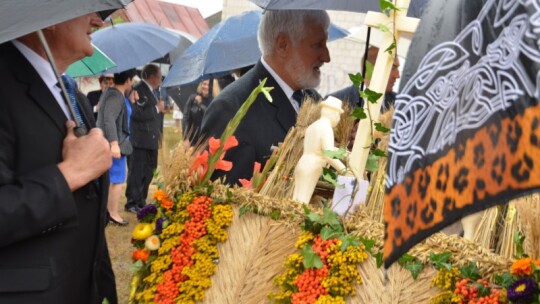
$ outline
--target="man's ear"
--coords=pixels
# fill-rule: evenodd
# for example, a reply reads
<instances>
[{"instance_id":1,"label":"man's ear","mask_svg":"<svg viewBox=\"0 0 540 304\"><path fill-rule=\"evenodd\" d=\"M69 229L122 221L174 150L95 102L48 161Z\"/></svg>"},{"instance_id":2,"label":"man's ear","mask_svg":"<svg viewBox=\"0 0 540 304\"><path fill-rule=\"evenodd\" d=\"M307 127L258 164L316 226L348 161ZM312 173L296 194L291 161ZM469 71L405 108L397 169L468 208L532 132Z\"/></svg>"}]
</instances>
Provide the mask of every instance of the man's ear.
<instances>
[{"instance_id":1,"label":"man's ear","mask_svg":"<svg viewBox=\"0 0 540 304\"><path fill-rule=\"evenodd\" d=\"M283 33L279 33L276 38L276 45L275 43L276 53L280 56L287 56L290 49L291 43L289 38L288 35L287 35Z\"/></svg>"}]
</instances>

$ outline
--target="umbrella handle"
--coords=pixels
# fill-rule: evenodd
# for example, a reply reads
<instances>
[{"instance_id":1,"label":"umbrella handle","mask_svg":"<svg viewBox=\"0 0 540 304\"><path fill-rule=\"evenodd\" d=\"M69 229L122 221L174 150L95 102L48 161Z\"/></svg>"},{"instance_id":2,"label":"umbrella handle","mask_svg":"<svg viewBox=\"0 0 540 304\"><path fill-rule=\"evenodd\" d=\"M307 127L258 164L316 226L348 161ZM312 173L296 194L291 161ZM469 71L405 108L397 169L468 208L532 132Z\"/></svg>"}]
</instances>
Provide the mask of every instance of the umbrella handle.
<instances>
[{"instance_id":1,"label":"umbrella handle","mask_svg":"<svg viewBox=\"0 0 540 304\"><path fill-rule=\"evenodd\" d=\"M63 81L61 81L57 66L53 57L51 51L44 35L41 29L36 32L42 45L57 80L61 89L64 99L73 118L77 117L76 113L72 105L69 101L70 99L64 84ZM87 134L87 130L84 126L80 125L76 118L74 119L75 125L74 131L76 136L79 137Z\"/></svg>"}]
</instances>

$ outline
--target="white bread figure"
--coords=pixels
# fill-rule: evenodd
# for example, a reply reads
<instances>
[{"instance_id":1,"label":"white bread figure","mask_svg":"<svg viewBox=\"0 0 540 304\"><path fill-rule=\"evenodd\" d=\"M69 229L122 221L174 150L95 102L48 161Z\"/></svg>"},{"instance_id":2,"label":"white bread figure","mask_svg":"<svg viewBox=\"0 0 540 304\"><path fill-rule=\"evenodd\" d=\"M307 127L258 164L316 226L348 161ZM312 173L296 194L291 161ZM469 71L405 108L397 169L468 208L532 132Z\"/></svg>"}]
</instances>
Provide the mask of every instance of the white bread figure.
<instances>
[{"instance_id":1,"label":"white bread figure","mask_svg":"<svg viewBox=\"0 0 540 304\"><path fill-rule=\"evenodd\" d=\"M338 150L334 145L334 133L333 129L338 123L343 112L341 100L331 96L321 102L321 117L306 129L304 141L304 151L295 169L294 176L294 183L293 200L306 204L310 202L311 198L324 167L329 164L341 174L346 169L345 165L339 160L330 158L324 155L323 150Z\"/></svg>"}]
</instances>

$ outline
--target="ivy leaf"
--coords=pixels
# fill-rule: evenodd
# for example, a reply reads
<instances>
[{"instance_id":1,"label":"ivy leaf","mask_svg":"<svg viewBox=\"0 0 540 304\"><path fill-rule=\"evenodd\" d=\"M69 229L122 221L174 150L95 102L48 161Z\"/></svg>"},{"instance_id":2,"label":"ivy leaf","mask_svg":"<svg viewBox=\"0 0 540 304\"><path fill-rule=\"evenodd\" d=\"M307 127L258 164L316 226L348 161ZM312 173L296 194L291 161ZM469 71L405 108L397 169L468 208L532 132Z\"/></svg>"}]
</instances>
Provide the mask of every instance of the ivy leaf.
<instances>
[{"instance_id":1,"label":"ivy leaf","mask_svg":"<svg viewBox=\"0 0 540 304\"><path fill-rule=\"evenodd\" d=\"M365 108L360 107L356 107L352 113L351 116L359 120L366 119L367 117L367 115L364 109Z\"/></svg>"},{"instance_id":2,"label":"ivy leaf","mask_svg":"<svg viewBox=\"0 0 540 304\"><path fill-rule=\"evenodd\" d=\"M337 186L337 175L335 172L328 168L323 168L322 180L327 182L335 186Z\"/></svg>"},{"instance_id":3,"label":"ivy leaf","mask_svg":"<svg viewBox=\"0 0 540 304\"><path fill-rule=\"evenodd\" d=\"M364 93L365 99L366 97L368 101L373 104L377 103L377 102L383 95L384 94L373 91L368 88L366 88L363 93Z\"/></svg>"},{"instance_id":4,"label":"ivy leaf","mask_svg":"<svg viewBox=\"0 0 540 304\"><path fill-rule=\"evenodd\" d=\"M439 269L443 267L447 269L447 270L451 270L451 265L448 261L452 255L452 253L450 252L445 252L438 254L430 253L429 257L437 269Z\"/></svg>"},{"instance_id":5,"label":"ivy leaf","mask_svg":"<svg viewBox=\"0 0 540 304\"><path fill-rule=\"evenodd\" d=\"M472 284L478 288L478 296L483 297L487 296L487 295L491 294L491 288L488 287L483 285L483 284L479 282L475 282Z\"/></svg>"},{"instance_id":6,"label":"ivy leaf","mask_svg":"<svg viewBox=\"0 0 540 304\"><path fill-rule=\"evenodd\" d=\"M364 244L366 251L373 255L372 250L373 246L376 244L375 240L365 238L361 237L360 236L360 241L363 245Z\"/></svg>"},{"instance_id":7,"label":"ivy leaf","mask_svg":"<svg viewBox=\"0 0 540 304\"><path fill-rule=\"evenodd\" d=\"M337 231L330 227L323 227L321 230L320 234L322 239L326 241L327 240L337 238L339 238L344 233L341 231Z\"/></svg>"},{"instance_id":8,"label":"ivy leaf","mask_svg":"<svg viewBox=\"0 0 540 304\"><path fill-rule=\"evenodd\" d=\"M346 150L341 148L340 149L332 150L323 150L323 154L328 157L333 159L337 159L341 160L345 159L346 154Z\"/></svg>"},{"instance_id":9,"label":"ivy leaf","mask_svg":"<svg viewBox=\"0 0 540 304\"><path fill-rule=\"evenodd\" d=\"M380 268L383 264L384 260L383 262L383 254L384 253L380 252L378 253L372 256L374 256L376 260L377 269L378 268Z\"/></svg>"},{"instance_id":10,"label":"ivy leaf","mask_svg":"<svg viewBox=\"0 0 540 304\"><path fill-rule=\"evenodd\" d=\"M305 244L301 251L302 256L304 257L303 264L305 268L317 268L319 269L323 267L323 263L321 259L314 251L311 246Z\"/></svg>"},{"instance_id":11,"label":"ivy leaf","mask_svg":"<svg viewBox=\"0 0 540 304\"><path fill-rule=\"evenodd\" d=\"M383 124L378 122L374 124L376 130L380 132L387 133L391 130L390 129L385 127Z\"/></svg>"},{"instance_id":12,"label":"ivy leaf","mask_svg":"<svg viewBox=\"0 0 540 304\"><path fill-rule=\"evenodd\" d=\"M239 218L246 214L248 212L253 212L253 206L251 205L246 205L241 207L240 206L239 213Z\"/></svg>"},{"instance_id":13,"label":"ivy leaf","mask_svg":"<svg viewBox=\"0 0 540 304\"><path fill-rule=\"evenodd\" d=\"M308 219L312 222L319 222L320 218L320 215L314 212L310 212L308 215Z\"/></svg>"},{"instance_id":14,"label":"ivy leaf","mask_svg":"<svg viewBox=\"0 0 540 304\"><path fill-rule=\"evenodd\" d=\"M374 172L378 171L378 167L380 156L377 156L372 153L369 153L365 168L367 171Z\"/></svg>"},{"instance_id":15,"label":"ivy leaf","mask_svg":"<svg viewBox=\"0 0 540 304\"><path fill-rule=\"evenodd\" d=\"M388 10L394 10L394 11L398 10L394 4L389 0L379 0L380 4L381 11L384 12Z\"/></svg>"},{"instance_id":16,"label":"ivy leaf","mask_svg":"<svg viewBox=\"0 0 540 304\"><path fill-rule=\"evenodd\" d=\"M342 245L340 249L343 253L349 246L356 246L360 245L360 243L356 237L352 235L349 234L345 234L341 236L338 238L342 241Z\"/></svg>"},{"instance_id":17,"label":"ivy leaf","mask_svg":"<svg viewBox=\"0 0 540 304\"><path fill-rule=\"evenodd\" d=\"M276 220L278 220L280 218L281 214L281 210L277 209L276 210L272 210L271 214L270 215L271 219Z\"/></svg>"},{"instance_id":18,"label":"ivy leaf","mask_svg":"<svg viewBox=\"0 0 540 304\"><path fill-rule=\"evenodd\" d=\"M326 208L323 208L323 218L320 223L324 225L328 225L336 229L336 231L339 226L339 228L342 232L341 223L339 219L339 215L334 211L328 207L324 207Z\"/></svg>"},{"instance_id":19,"label":"ivy leaf","mask_svg":"<svg viewBox=\"0 0 540 304\"><path fill-rule=\"evenodd\" d=\"M371 79L371 77L373 73L374 65L368 61L366 61L366 79Z\"/></svg>"},{"instance_id":20,"label":"ivy leaf","mask_svg":"<svg viewBox=\"0 0 540 304\"><path fill-rule=\"evenodd\" d=\"M387 157L386 153L382 150L380 149L376 149L371 153L374 155L380 157Z\"/></svg>"},{"instance_id":21,"label":"ivy leaf","mask_svg":"<svg viewBox=\"0 0 540 304\"><path fill-rule=\"evenodd\" d=\"M460 269L462 276L471 280L471 281L475 281L481 278L477 265L474 263L471 262L465 266L460 267Z\"/></svg>"},{"instance_id":22,"label":"ivy leaf","mask_svg":"<svg viewBox=\"0 0 540 304\"><path fill-rule=\"evenodd\" d=\"M414 261L415 259L415 257L409 254L405 253L398 259L398 264L402 266L404 266L409 263Z\"/></svg>"},{"instance_id":23,"label":"ivy leaf","mask_svg":"<svg viewBox=\"0 0 540 304\"><path fill-rule=\"evenodd\" d=\"M387 52L392 55L394 51L396 48L396 44L395 39L394 42L384 51Z\"/></svg>"},{"instance_id":24,"label":"ivy leaf","mask_svg":"<svg viewBox=\"0 0 540 304\"><path fill-rule=\"evenodd\" d=\"M509 288L512 283L516 280L514 276L507 272L504 273L500 275L495 275L495 283L507 289Z\"/></svg>"},{"instance_id":25,"label":"ivy leaf","mask_svg":"<svg viewBox=\"0 0 540 304\"><path fill-rule=\"evenodd\" d=\"M527 257L529 256L525 253L523 245L525 239L525 235L520 231L517 231L514 235L513 240L516 246L516 259L521 259Z\"/></svg>"},{"instance_id":26,"label":"ivy leaf","mask_svg":"<svg viewBox=\"0 0 540 304\"><path fill-rule=\"evenodd\" d=\"M414 261L406 265L405 266L404 268L410 271L412 275L413 279L415 279L416 280L419 274L423 269L424 268L424 264L422 262L418 261Z\"/></svg>"},{"instance_id":27,"label":"ivy leaf","mask_svg":"<svg viewBox=\"0 0 540 304\"><path fill-rule=\"evenodd\" d=\"M349 79L353 82L354 86L358 89L359 88L361 83L364 82L364 78L362 77L361 73L357 73L355 74L347 74L349 75Z\"/></svg>"}]
</instances>

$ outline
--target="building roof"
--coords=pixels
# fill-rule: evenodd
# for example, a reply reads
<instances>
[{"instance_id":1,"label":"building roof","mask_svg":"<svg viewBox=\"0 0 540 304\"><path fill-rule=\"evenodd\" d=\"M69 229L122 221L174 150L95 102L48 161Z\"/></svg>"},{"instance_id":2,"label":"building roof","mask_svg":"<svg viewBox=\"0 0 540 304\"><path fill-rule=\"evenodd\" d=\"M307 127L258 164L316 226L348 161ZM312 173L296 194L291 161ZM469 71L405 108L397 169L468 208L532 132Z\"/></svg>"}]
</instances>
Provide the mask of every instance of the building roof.
<instances>
[{"instance_id":1,"label":"building roof","mask_svg":"<svg viewBox=\"0 0 540 304\"><path fill-rule=\"evenodd\" d=\"M119 16L126 21L133 22L141 22L154 24L166 28L173 29L187 33L199 38L209 30L209 25L202 16L198 9L177 4L156 0L136 0L127 5L126 9L116 11L111 18L114 18Z\"/></svg>"}]
</instances>

